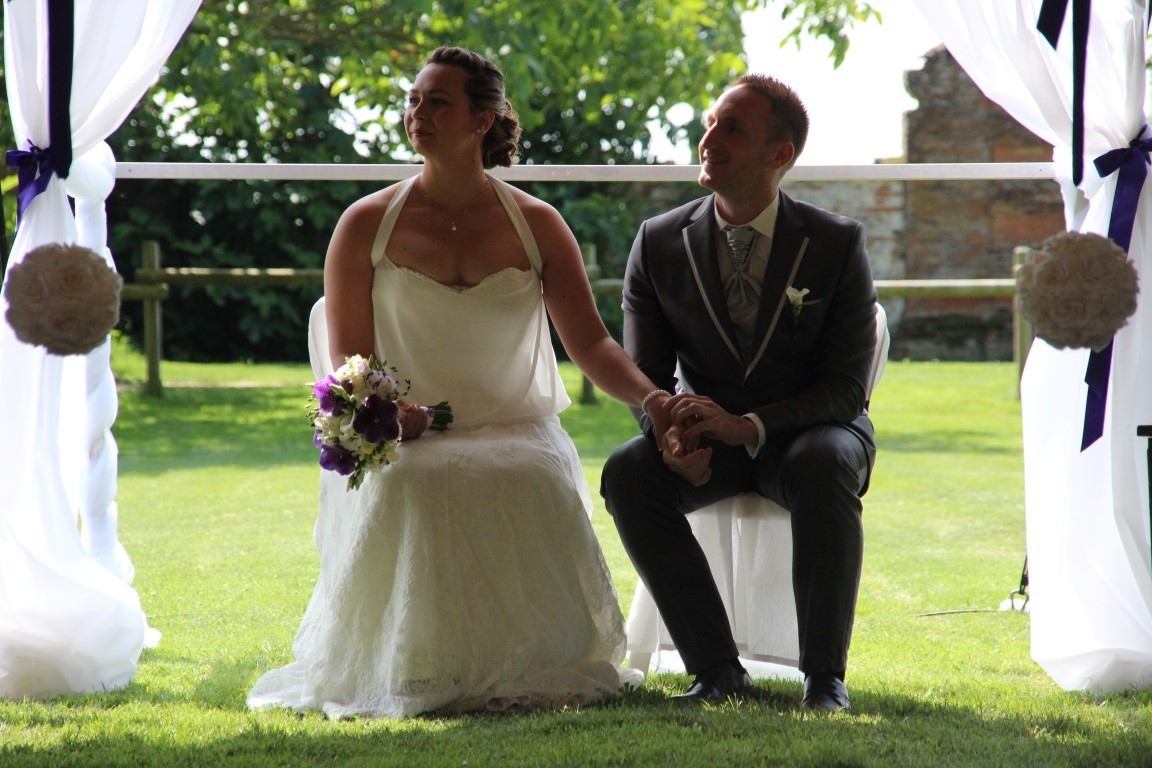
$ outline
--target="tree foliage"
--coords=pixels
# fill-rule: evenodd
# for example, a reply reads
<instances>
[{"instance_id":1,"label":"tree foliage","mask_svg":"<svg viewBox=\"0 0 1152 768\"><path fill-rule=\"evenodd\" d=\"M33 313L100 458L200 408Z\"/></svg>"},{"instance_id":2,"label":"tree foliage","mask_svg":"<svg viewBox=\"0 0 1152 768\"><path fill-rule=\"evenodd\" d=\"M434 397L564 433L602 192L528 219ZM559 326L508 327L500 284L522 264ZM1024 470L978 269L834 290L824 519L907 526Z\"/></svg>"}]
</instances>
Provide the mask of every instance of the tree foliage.
<instances>
[{"instance_id":1,"label":"tree foliage","mask_svg":"<svg viewBox=\"0 0 1152 768\"><path fill-rule=\"evenodd\" d=\"M865 2L858 0L787 0L781 3L781 18L795 20L795 25L787 34L781 45L791 42L799 49L805 37L824 38L832 44L830 55L836 68L842 64L849 47L849 32L855 24L871 20L882 21L881 16ZM764 1L765 6L772 4Z\"/></svg>"},{"instance_id":2,"label":"tree foliage","mask_svg":"<svg viewBox=\"0 0 1152 768\"><path fill-rule=\"evenodd\" d=\"M654 131L694 144L699 122L673 123L669 112L676 104L705 107L744 66L740 15L766 5L797 21L786 41L819 36L831 41L834 60L842 59L851 26L876 16L862 0L654 0L644 3L597 0L487 0L477 3L443 0L206 0L156 83L109 142L120 161L308 163L399 162L411 159L399 121L406 87L426 54L438 45L462 45L494 59L507 74L508 92L524 127L521 163L605 164L651 162ZM376 185L345 182L120 181L109 201L110 245L130 280L144 239L158 239L170 266L320 267L333 225L346 205ZM165 343L168 356L191 359L299 358L307 310L319 290L178 289L165 306ZM532 191L557 205L581 241L596 244L609 273L618 271L640 219L673 202L666 191L656 203L627 184L541 184ZM136 307L126 308L128 332L137 330ZM685 199L698 194L693 184L670 194Z\"/></svg>"}]
</instances>

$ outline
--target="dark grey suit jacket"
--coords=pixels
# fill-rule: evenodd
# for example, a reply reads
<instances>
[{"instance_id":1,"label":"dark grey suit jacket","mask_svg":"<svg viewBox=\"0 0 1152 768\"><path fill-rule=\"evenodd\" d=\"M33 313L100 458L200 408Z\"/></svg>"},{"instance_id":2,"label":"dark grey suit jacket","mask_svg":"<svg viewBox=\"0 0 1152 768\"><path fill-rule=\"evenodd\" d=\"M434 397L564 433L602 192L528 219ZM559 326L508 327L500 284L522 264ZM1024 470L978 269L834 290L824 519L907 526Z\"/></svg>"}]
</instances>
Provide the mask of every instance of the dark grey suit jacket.
<instances>
[{"instance_id":1,"label":"dark grey suit jacket","mask_svg":"<svg viewBox=\"0 0 1152 768\"><path fill-rule=\"evenodd\" d=\"M866 391L876 343L876 296L861 223L792 199L781 191L778 218L763 283L753 359L746 361L740 355L723 292L716 255L716 226L711 195L643 222L629 256L623 293L624 346L639 366L659 387L673 391L678 364L682 390L707 395L731 413L757 413L766 428L766 445L787 441L809 426L843 423L873 446L873 430L866 414ZM785 293L788 287L809 290L797 316ZM634 409L643 430L650 431L647 416Z\"/></svg>"}]
</instances>

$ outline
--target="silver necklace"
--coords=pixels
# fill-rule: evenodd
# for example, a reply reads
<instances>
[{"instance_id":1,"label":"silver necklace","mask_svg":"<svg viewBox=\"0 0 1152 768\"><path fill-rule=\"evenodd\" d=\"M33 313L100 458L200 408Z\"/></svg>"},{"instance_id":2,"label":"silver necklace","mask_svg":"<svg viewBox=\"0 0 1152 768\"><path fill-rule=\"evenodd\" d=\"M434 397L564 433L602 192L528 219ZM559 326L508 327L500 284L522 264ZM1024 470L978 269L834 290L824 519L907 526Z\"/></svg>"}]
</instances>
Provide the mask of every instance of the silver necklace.
<instances>
[{"instance_id":1,"label":"silver necklace","mask_svg":"<svg viewBox=\"0 0 1152 768\"><path fill-rule=\"evenodd\" d=\"M476 195L450 219L450 231L457 232L457 221L461 219L480 198L488 187L490 181L489 177L485 176L485 181ZM436 203L428 194L423 184L424 183L420 183L420 190L425 199L436 209L442 211L446 210L442 206Z\"/></svg>"}]
</instances>

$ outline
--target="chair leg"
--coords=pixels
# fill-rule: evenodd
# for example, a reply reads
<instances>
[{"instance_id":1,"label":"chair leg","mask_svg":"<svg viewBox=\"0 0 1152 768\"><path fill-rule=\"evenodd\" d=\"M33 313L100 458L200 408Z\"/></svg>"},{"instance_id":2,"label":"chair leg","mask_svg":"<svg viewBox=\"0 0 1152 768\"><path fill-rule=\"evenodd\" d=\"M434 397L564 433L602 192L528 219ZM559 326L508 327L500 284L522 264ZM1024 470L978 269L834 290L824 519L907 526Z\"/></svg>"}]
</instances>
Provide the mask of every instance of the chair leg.
<instances>
[{"instance_id":1,"label":"chair leg","mask_svg":"<svg viewBox=\"0 0 1152 768\"><path fill-rule=\"evenodd\" d=\"M1149 495L1150 524L1152 524L1152 425L1139 425L1136 430L1137 436L1150 438L1147 451L1147 468Z\"/></svg>"},{"instance_id":2,"label":"chair leg","mask_svg":"<svg viewBox=\"0 0 1152 768\"><path fill-rule=\"evenodd\" d=\"M627 667L637 670L647 675L650 669L652 654L647 652L642 652L637 651L629 652L626 656Z\"/></svg>"}]
</instances>

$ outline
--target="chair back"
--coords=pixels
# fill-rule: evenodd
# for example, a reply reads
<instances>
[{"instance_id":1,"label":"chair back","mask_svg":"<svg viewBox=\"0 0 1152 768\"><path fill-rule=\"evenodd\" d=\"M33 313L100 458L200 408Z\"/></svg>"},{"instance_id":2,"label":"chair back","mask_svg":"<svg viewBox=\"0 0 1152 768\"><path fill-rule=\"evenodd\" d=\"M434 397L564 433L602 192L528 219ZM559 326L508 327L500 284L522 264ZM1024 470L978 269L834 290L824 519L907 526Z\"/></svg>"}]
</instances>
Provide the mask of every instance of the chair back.
<instances>
[{"instance_id":1,"label":"chair back","mask_svg":"<svg viewBox=\"0 0 1152 768\"><path fill-rule=\"evenodd\" d=\"M325 299L322 295L315 303L310 312L308 324L308 347L309 359L315 382L323 379L333 371L330 358L325 308Z\"/></svg>"},{"instance_id":2,"label":"chair back","mask_svg":"<svg viewBox=\"0 0 1152 768\"><path fill-rule=\"evenodd\" d=\"M883 374L888 357L890 345L890 335L888 331L886 312L881 305L877 302L875 319L876 329L876 346L869 380L866 392L866 400L868 400Z\"/></svg>"},{"instance_id":3,"label":"chair back","mask_svg":"<svg viewBox=\"0 0 1152 768\"><path fill-rule=\"evenodd\" d=\"M799 634L792 580L793 545L790 514L777 503L750 491L711 504L688 515L689 523L705 555L727 613L743 664L753 676L804 678L799 671ZM637 585L627 623L627 655L629 666L644 671L683 671L683 665L660 617L654 600L641 579ZM886 311L877 303L876 324L876 347L866 393L869 398L885 369L890 345Z\"/></svg>"}]
</instances>

